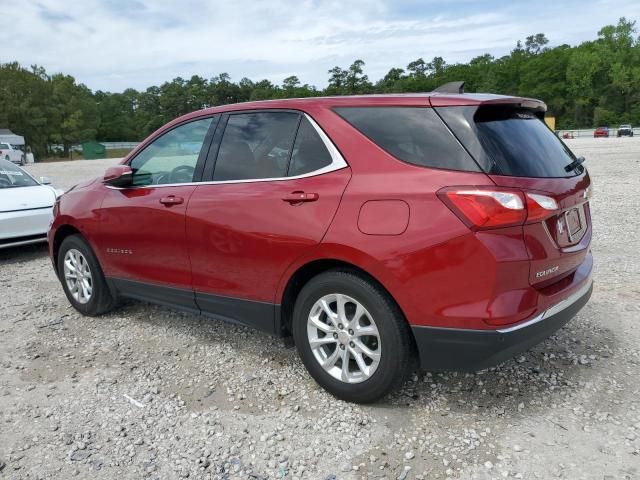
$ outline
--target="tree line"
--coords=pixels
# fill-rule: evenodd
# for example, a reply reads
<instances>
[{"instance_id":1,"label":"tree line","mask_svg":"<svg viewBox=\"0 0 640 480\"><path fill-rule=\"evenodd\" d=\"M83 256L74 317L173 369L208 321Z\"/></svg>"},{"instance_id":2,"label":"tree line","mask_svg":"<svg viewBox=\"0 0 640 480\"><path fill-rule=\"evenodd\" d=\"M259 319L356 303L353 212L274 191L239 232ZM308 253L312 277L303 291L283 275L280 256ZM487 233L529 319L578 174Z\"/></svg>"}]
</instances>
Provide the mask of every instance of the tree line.
<instances>
[{"instance_id":1,"label":"tree line","mask_svg":"<svg viewBox=\"0 0 640 480\"><path fill-rule=\"evenodd\" d=\"M622 17L617 24L603 27L595 39L575 46L565 45L550 47L546 35L538 33L518 42L508 55L497 58L488 53L474 58L467 63L449 64L439 55L428 62L419 57L404 68L394 67L381 79L372 82L365 73L365 62L358 59L346 68L336 66L328 71L328 85L324 90L302 83L297 76L289 76L279 86L268 80L254 81L245 77L235 83L227 72L208 79L195 75L186 80L180 77L142 91L128 89L120 93L92 91L69 75L59 74L49 75L41 65L26 68L15 62L0 64L0 128L9 128L25 137L38 157L47 156L49 144L62 144L66 155L71 145L93 139L100 141L139 141L170 120L185 113L211 106L247 101L299 97L377 93L427 92L449 81L466 80L466 92L488 92L535 97L545 101L559 129L580 128L625 123L640 124L640 39L637 35L636 22Z\"/></svg>"}]
</instances>

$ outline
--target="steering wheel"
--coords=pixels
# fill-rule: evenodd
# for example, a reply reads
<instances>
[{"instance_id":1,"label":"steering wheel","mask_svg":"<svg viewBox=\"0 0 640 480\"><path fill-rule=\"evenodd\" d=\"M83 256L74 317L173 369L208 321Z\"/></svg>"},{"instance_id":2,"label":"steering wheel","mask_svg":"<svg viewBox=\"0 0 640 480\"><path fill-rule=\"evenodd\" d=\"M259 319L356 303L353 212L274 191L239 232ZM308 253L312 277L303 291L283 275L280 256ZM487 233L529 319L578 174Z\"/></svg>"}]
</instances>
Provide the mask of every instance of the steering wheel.
<instances>
[{"instance_id":1,"label":"steering wheel","mask_svg":"<svg viewBox=\"0 0 640 480\"><path fill-rule=\"evenodd\" d=\"M10 181L8 179L0 177L0 186L4 186L9 187L12 185Z\"/></svg>"},{"instance_id":2,"label":"steering wheel","mask_svg":"<svg viewBox=\"0 0 640 480\"><path fill-rule=\"evenodd\" d=\"M193 181L193 175L195 171L194 167L186 165L182 165L173 169L169 174L169 183L189 183Z\"/></svg>"}]
</instances>

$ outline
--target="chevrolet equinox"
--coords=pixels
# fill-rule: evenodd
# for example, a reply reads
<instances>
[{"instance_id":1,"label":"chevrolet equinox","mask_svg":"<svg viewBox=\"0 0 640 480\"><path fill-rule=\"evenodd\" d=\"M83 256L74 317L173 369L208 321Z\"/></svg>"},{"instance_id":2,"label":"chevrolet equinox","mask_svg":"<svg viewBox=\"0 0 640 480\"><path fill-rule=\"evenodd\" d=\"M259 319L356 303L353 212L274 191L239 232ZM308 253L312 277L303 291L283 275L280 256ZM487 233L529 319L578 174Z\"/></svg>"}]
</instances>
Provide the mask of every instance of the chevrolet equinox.
<instances>
[{"instance_id":1,"label":"chevrolet equinox","mask_svg":"<svg viewBox=\"0 0 640 480\"><path fill-rule=\"evenodd\" d=\"M427 370L477 370L492 366L542 341L568 322L587 302L592 292L590 178L582 163L544 123L545 103L534 99L484 94L463 94L461 84L448 84L430 93L316 98L252 102L205 109L177 118L151 135L103 177L78 184L57 200L48 239L51 259L69 302L82 314L94 316L109 311L123 297L152 302L249 326L293 341L308 372L322 387L343 400L372 403L402 383L414 363Z\"/></svg>"}]
</instances>

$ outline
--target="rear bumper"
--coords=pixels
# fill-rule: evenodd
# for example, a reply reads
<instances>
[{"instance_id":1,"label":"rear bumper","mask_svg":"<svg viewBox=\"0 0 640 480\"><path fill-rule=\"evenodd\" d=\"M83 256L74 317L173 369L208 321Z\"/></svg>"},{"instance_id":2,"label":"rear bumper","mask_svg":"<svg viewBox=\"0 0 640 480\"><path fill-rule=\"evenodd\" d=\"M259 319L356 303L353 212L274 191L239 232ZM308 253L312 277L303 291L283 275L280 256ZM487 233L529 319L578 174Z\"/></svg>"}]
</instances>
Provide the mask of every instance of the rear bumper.
<instances>
[{"instance_id":1,"label":"rear bumper","mask_svg":"<svg viewBox=\"0 0 640 480\"><path fill-rule=\"evenodd\" d=\"M412 329L420 357L421 368L428 370L476 371L496 365L524 351L541 342L569 322L587 302L592 294L593 282L590 278L567 298L530 319L515 325L495 330L478 330L415 326Z\"/></svg>"}]
</instances>

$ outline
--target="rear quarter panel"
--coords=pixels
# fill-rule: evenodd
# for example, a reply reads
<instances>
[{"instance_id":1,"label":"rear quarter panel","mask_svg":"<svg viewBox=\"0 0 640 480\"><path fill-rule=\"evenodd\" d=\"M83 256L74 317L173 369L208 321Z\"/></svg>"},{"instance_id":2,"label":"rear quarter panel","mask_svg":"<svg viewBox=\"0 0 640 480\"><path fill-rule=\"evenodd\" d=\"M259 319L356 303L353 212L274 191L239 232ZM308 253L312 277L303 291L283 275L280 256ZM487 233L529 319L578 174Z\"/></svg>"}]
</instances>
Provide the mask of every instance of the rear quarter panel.
<instances>
[{"instance_id":1,"label":"rear quarter panel","mask_svg":"<svg viewBox=\"0 0 640 480\"><path fill-rule=\"evenodd\" d=\"M306 262L316 259L331 258L354 264L372 275L390 292L411 324L471 328L489 328L480 320L491 315L510 315L517 307L525 314L522 304L530 304L534 309L535 299L523 298L528 295L528 258L522 242L522 228L514 230L513 248L504 248L504 241L497 246L490 235L474 235L445 205L435 194L441 187L457 185L494 185L484 173L471 173L425 168L405 163L392 157L331 111L321 110L309 112L327 132L352 168L353 176L346 190L337 213L321 245L292 265L285 275L285 279ZM373 235L364 233L358 227L359 214L365 202L399 200L408 204L409 221L405 230L399 234ZM287 281L282 281L278 294L280 299ZM386 222L383 208L380 212L380 223ZM522 283L522 289L518 290L518 282Z\"/></svg>"}]
</instances>

